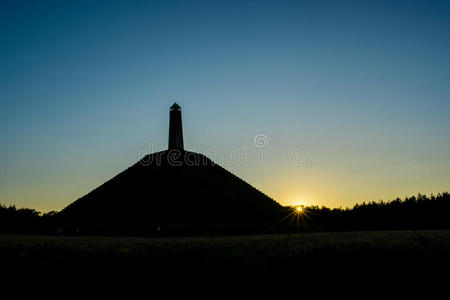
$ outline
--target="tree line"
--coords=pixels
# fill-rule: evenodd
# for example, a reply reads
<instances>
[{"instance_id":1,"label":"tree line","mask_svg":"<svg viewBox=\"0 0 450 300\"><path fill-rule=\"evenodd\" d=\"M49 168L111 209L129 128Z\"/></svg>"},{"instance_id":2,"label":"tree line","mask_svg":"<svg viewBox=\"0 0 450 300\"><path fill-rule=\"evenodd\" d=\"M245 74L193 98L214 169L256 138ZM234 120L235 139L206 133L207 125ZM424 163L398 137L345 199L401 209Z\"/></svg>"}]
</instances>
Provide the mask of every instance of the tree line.
<instances>
[{"instance_id":1,"label":"tree line","mask_svg":"<svg viewBox=\"0 0 450 300\"><path fill-rule=\"evenodd\" d=\"M331 209L324 206L305 206L301 212L297 212L295 207L284 207L274 210L272 216L267 219L265 228L260 222L256 228L261 232L347 231L366 230L445 229L450 229L450 195L447 191L436 195L432 194L428 196L420 194L402 199L398 198L391 201L382 201L357 204L350 208L337 208ZM79 231L80 224L67 224L66 220L57 212L42 213L33 209L8 206L0 204L0 233L7 234L57 234L62 227L70 228L67 232L84 234ZM151 231L155 228L162 229L165 224L150 225L148 224L136 224L132 232L138 235L143 231ZM127 234L117 229L121 226L116 226L110 234L119 233ZM238 227L233 226L234 233L239 233ZM249 232L249 228L247 223L245 230ZM105 225L104 228L112 228ZM226 233L225 229L220 233ZM133 227L127 224L128 228Z\"/></svg>"},{"instance_id":2,"label":"tree line","mask_svg":"<svg viewBox=\"0 0 450 300\"><path fill-rule=\"evenodd\" d=\"M324 230L382 230L425 229L435 229L450 228L450 195L447 191L436 195L427 196L422 194L416 196L406 197L403 199L397 198L391 201L382 201L357 204L350 208L339 208L331 209L324 206L312 206L304 207L302 213L295 215L294 213L291 218L283 221L284 225L288 224L290 230L301 230L305 231Z\"/></svg>"}]
</instances>

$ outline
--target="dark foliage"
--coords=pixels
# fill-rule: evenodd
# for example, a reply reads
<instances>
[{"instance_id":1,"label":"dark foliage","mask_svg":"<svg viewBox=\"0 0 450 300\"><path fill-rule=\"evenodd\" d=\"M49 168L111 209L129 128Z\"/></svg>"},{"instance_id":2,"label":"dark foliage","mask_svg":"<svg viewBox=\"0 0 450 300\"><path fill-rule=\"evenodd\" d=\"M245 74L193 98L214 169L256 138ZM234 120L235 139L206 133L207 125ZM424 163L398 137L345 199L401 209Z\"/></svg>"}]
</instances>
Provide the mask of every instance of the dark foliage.
<instances>
[{"instance_id":1,"label":"dark foliage","mask_svg":"<svg viewBox=\"0 0 450 300\"><path fill-rule=\"evenodd\" d=\"M19 209L14 206L7 206L0 204L0 233L43 233L44 228L54 227L55 223L54 217L57 213L53 211L43 214L39 212L34 209L24 208L19 208Z\"/></svg>"},{"instance_id":2,"label":"dark foliage","mask_svg":"<svg viewBox=\"0 0 450 300\"><path fill-rule=\"evenodd\" d=\"M302 214L298 215L293 215L289 220L285 220L283 224L288 226L289 230L310 231L344 231L367 230L432 229L450 228L450 220L449 216L450 206L450 195L447 191L441 194L426 196L421 194L403 199L398 198L392 201L386 202L383 201L357 204L352 208L340 209L330 209L324 206L320 207L316 206L305 207Z\"/></svg>"}]
</instances>

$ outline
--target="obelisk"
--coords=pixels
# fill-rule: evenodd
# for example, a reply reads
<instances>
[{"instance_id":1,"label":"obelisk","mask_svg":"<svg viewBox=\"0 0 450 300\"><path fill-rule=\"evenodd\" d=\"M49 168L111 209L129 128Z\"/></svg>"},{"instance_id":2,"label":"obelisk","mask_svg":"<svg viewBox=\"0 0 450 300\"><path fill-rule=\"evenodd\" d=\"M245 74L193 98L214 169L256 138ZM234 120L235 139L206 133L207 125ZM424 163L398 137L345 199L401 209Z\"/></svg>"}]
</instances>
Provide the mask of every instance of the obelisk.
<instances>
[{"instance_id":1,"label":"obelisk","mask_svg":"<svg viewBox=\"0 0 450 300\"><path fill-rule=\"evenodd\" d=\"M168 145L169 150L173 149L184 150L183 141L182 125L181 108L177 103L174 103L170 108L170 112L169 135L169 147Z\"/></svg>"}]
</instances>

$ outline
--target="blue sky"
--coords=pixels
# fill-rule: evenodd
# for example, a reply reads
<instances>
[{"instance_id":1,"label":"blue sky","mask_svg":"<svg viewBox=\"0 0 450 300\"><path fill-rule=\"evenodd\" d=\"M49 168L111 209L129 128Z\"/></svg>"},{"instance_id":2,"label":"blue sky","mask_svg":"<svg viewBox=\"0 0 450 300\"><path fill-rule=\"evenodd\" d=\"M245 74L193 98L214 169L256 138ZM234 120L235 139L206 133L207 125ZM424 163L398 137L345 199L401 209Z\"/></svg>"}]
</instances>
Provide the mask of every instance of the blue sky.
<instances>
[{"instance_id":1,"label":"blue sky","mask_svg":"<svg viewBox=\"0 0 450 300\"><path fill-rule=\"evenodd\" d=\"M212 149L223 151L227 157L234 149L302 151L301 165L271 163L249 166L239 160L225 167L285 205L301 203L334 207L346 207L358 202L384 200L419 193L438 193L450 188L450 2L446 1L0 1L0 203L30 207L45 211L60 209L134 163L145 149L163 150L167 147L168 109L175 100L182 106L186 148L203 153ZM262 149L255 149L253 142L258 133L268 137L268 145Z\"/></svg>"}]
</instances>

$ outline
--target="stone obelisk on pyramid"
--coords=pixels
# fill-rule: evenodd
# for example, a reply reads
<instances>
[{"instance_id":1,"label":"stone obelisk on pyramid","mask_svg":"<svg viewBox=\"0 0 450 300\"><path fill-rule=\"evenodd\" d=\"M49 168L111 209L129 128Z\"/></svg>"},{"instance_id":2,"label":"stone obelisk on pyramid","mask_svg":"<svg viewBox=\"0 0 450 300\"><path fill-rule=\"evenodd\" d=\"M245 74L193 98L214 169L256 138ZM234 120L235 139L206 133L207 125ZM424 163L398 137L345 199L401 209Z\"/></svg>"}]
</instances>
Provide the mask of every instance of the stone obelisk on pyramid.
<instances>
[{"instance_id":1,"label":"stone obelisk on pyramid","mask_svg":"<svg viewBox=\"0 0 450 300\"><path fill-rule=\"evenodd\" d=\"M147 155L133 165L67 206L60 214L64 219L73 224L87 224L91 226L123 226L127 224L185 224L215 224L219 223L238 224L257 222L264 220L275 210L280 207L278 203L260 191L214 162L202 154L184 150L181 110L180 106L175 103L170 108L169 141L168 150L152 153ZM198 164L188 163L192 161L199 162Z\"/></svg>"},{"instance_id":2,"label":"stone obelisk on pyramid","mask_svg":"<svg viewBox=\"0 0 450 300\"><path fill-rule=\"evenodd\" d=\"M181 111L181 107L176 103L174 103L170 108L170 112L169 135L169 142L168 146L169 150L171 149L175 149L184 150L183 139L182 122Z\"/></svg>"}]
</instances>

